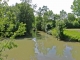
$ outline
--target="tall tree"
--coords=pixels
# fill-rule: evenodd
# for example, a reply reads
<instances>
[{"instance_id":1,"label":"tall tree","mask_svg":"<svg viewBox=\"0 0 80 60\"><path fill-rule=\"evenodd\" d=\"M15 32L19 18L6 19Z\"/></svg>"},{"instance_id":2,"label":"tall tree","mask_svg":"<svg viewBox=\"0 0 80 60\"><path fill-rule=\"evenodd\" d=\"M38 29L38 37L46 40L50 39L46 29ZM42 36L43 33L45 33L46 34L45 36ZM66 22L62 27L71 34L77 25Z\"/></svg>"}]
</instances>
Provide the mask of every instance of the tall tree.
<instances>
[{"instance_id":1,"label":"tall tree","mask_svg":"<svg viewBox=\"0 0 80 60\"><path fill-rule=\"evenodd\" d=\"M48 11L48 7L46 6L41 7L39 8L37 13L38 17L37 21L39 21L38 24L37 28L39 26L41 28L39 29L45 31L45 25L47 18L48 14L46 12Z\"/></svg>"},{"instance_id":2,"label":"tall tree","mask_svg":"<svg viewBox=\"0 0 80 60\"><path fill-rule=\"evenodd\" d=\"M19 8L20 12L18 18L19 21L25 23L27 28L27 32L25 32L31 35L32 25L32 24L34 21L34 13L32 12L34 12L30 5L30 4L27 3L27 5L24 1L24 3L19 4Z\"/></svg>"},{"instance_id":3,"label":"tall tree","mask_svg":"<svg viewBox=\"0 0 80 60\"><path fill-rule=\"evenodd\" d=\"M38 15L36 18L37 24L37 29L39 30L43 30L41 28L42 16L42 8L40 6L37 12L37 16Z\"/></svg>"},{"instance_id":4,"label":"tall tree","mask_svg":"<svg viewBox=\"0 0 80 60\"><path fill-rule=\"evenodd\" d=\"M73 10L74 14L77 14L75 15L80 16L80 0L74 0L73 3L73 5L71 5L71 9Z\"/></svg>"},{"instance_id":5,"label":"tall tree","mask_svg":"<svg viewBox=\"0 0 80 60\"><path fill-rule=\"evenodd\" d=\"M55 20L59 20L60 19L60 15L58 14L54 14Z\"/></svg>"},{"instance_id":6,"label":"tall tree","mask_svg":"<svg viewBox=\"0 0 80 60\"><path fill-rule=\"evenodd\" d=\"M67 14L66 11L62 10L61 12L60 10L60 18L63 20L67 18Z\"/></svg>"},{"instance_id":7,"label":"tall tree","mask_svg":"<svg viewBox=\"0 0 80 60\"><path fill-rule=\"evenodd\" d=\"M71 13L68 13L68 20L73 21L75 20L75 15Z\"/></svg>"}]
</instances>

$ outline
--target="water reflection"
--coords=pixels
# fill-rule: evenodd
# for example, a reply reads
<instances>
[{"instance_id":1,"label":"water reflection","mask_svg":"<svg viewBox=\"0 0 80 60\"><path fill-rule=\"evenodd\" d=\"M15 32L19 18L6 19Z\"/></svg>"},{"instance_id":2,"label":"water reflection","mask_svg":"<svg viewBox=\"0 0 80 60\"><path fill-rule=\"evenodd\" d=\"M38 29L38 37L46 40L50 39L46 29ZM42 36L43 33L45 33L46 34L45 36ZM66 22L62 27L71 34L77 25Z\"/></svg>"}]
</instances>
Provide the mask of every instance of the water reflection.
<instances>
[{"instance_id":1,"label":"water reflection","mask_svg":"<svg viewBox=\"0 0 80 60\"><path fill-rule=\"evenodd\" d=\"M46 48L47 51L45 55L43 50L42 52L41 50L41 53L38 48L39 48L38 45L35 45L35 51L37 60L54 60L52 59L59 60L74 60L72 57L71 52L69 52L73 49L71 47L67 46L65 48L63 52L64 53L63 56L56 55L56 50L57 52L56 48L58 47L54 46L53 45L52 49L48 48ZM43 48L43 47L42 46L42 48ZM45 51L45 48L44 49Z\"/></svg>"},{"instance_id":2,"label":"water reflection","mask_svg":"<svg viewBox=\"0 0 80 60\"><path fill-rule=\"evenodd\" d=\"M63 47L61 47L60 51L59 51L60 46L59 47L55 44L52 45L51 49L50 47L46 47L46 45L45 42L47 42L48 43L48 41L46 40L45 41L38 41L38 40L36 40L36 38L31 39L35 42L35 47L34 50L35 50L36 58L37 60L53 60L54 59L54 60L74 60L71 53L72 48L67 45L64 45ZM61 52L61 51L63 51ZM58 44L59 45L59 44ZM61 53L61 54L60 53Z\"/></svg>"},{"instance_id":3,"label":"water reflection","mask_svg":"<svg viewBox=\"0 0 80 60\"><path fill-rule=\"evenodd\" d=\"M35 42L36 42L36 38L31 39Z\"/></svg>"}]
</instances>

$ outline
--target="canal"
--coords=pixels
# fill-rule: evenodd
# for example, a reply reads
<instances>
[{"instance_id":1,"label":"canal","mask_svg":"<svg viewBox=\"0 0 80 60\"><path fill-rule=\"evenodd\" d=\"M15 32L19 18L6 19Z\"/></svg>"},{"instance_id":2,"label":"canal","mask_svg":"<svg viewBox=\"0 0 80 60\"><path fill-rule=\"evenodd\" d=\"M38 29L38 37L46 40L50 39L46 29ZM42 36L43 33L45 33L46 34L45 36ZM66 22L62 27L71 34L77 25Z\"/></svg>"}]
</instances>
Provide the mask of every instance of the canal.
<instances>
[{"instance_id":1,"label":"canal","mask_svg":"<svg viewBox=\"0 0 80 60\"><path fill-rule=\"evenodd\" d=\"M15 43L19 46L16 48L12 48L14 49L4 51L3 54L7 56L8 57L4 57L4 60L80 60L80 43L78 42L69 42L57 40L54 36L49 35L43 32L38 32L38 36L37 34L36 37L30 38L24 38L15 40Z\"/></svg>"}]
</instances>

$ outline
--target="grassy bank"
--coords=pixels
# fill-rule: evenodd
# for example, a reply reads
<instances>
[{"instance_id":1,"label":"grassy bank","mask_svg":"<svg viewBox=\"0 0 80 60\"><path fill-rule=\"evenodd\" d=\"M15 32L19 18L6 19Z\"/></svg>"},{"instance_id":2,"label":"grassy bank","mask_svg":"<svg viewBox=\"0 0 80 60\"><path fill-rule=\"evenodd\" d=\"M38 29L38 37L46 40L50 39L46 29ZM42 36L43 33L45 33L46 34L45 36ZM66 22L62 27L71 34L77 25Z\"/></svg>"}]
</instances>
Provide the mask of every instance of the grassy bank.
<instances>
[{"instance_id":1,"label":"grassy bank","mask_svg":"<svg viewBox=\"0 0 80 60\"><path fill-rule=\"evenodd\" d=\"M64 35L64 40L71 41L78 41L79 43L80 39L80 29L64 29L64 33L63 31ZM56 36L57 34L56 29L53 29L52 31L52 35Z\"/></svg>"},{"instance_id":2,"label":"grassy bank","mask_svg":"<svg viewBox=\"0 0 80 60\"><path fill-rule=\"evenodd\" d=\"M68 39L71 40L76 41L80 41L80 29L65 29L64 31L64 35L67 36Z\"/></svg>"}]
</instances>

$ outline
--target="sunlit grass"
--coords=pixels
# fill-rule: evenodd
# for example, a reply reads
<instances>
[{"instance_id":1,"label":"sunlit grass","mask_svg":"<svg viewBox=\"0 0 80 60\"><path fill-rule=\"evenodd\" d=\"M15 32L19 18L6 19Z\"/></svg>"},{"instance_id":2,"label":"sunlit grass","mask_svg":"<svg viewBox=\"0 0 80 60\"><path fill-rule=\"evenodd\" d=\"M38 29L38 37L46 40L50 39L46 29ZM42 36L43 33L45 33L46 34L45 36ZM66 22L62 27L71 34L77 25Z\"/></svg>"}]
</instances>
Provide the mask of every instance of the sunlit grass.
<instances>
[{"instance_id":1,"label":"sunlit grass","mask_svg":"<svg viewBox=\"0 0 80 60\"><path fill-rule=\"evenodd\" d=\"M72 40L80 41L80 29L65 29L64 32L64 34L70 38Z\"/></svg>"}]
</instances>

